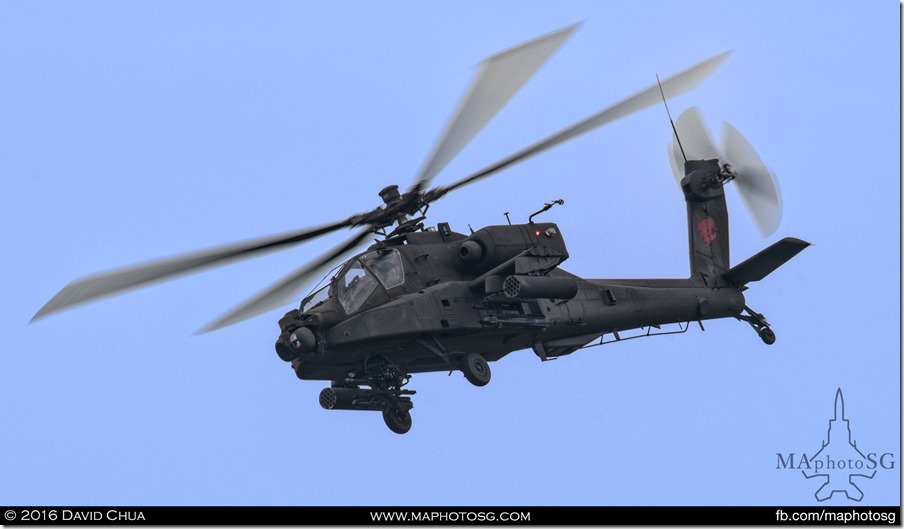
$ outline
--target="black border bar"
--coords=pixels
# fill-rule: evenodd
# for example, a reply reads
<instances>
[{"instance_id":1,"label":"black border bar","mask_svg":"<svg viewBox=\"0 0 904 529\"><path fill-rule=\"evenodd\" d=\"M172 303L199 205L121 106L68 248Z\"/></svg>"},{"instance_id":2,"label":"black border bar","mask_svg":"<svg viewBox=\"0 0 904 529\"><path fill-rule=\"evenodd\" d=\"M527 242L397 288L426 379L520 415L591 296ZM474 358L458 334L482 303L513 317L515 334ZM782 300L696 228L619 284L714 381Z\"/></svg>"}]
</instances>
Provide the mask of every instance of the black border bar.
<instances>
[{"instance_id":1,"label":"black border bar","mask_svg":"<svg viewBox=\"0 0 904 529\"><path fill-rule=\"evenodd\" d=\"M531 507L527 506L455 507L442 506L430 507L338 507L239 507L231 506L217 507L157 506L153 507L125 506L35 506L31 507L9 506L0 508L3 514L2 524L10 526L41 525L198 525L243 526L278 525L290 526L373 525L414 526L437 525L581 526L630 525L860 525L901 526L901 506L749 507L623 507L619 506L571 507Z\"/></svg>"}]
</instances>

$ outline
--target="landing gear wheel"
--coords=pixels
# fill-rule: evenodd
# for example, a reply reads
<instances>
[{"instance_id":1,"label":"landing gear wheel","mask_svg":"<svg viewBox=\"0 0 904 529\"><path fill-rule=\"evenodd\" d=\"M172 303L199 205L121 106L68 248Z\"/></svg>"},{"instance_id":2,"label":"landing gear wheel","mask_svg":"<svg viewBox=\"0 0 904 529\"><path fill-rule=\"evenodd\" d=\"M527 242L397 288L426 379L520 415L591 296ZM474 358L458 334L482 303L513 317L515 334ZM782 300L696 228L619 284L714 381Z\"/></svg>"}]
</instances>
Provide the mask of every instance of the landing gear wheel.
<instances>
[{"instance_id":1,"label":"landing gear wheel","mask_svg":"<svg viewBox=\"0 0 904 529\"><path fill-rule=\"evenodd\" d=\"M394 403L389 405L382 413L384 421L390 430L398 434L405 434L411 429L412 423L412 419L409 410L404 406L398 403Z\"/></svg>"},{"instance_id":2,"label":"landing gear wheel","mask_svg":"<svg viewBox=\"0 0 904 529\"><path fill-rule=\"evenodd\" d=\"M759 336L765 344L770 345L774 344L776 340L776 336L774 332L768 327L764 327L758 331Z\"/></svg>"},{"instance_id":3,"label":"landing gear wheel","mask_svg":"<svg viewBox=\"0 0 904 529\"><path fill-rule=\"evenodd\" d=\"M491 377L491 372L489 364L482 355L474 353L468 353L463 358L461 364L461 369L466 379L476 386L483 386L487 385Z\"/></svg>"},{"instance_id":4,"label":"landing gear wheel","mask_svg":"<svg viewBox=\"0 0 904 529\"><path fill-rule=\"evenodd\" d=\"M775 333L770 328L768 323L763 315L754 311L749 307L745 305L744 310L747 314L741 314L735 317L740 320L747 322L757 333L763 342L768 345L771 345L775 343L776 339Z\"/></svg>"}]
</instances>

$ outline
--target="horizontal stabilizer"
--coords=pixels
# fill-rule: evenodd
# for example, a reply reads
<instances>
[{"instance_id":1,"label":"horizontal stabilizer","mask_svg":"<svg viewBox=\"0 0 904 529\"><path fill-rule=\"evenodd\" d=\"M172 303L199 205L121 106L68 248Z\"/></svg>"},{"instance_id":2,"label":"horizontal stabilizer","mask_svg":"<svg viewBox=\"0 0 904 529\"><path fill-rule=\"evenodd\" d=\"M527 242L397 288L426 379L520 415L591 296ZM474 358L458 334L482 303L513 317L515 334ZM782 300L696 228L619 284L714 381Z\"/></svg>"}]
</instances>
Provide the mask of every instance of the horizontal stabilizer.
<instances>
[{"instance_id":1,"label":"horizontal stabilizer","mask_svg":"<svg viewBox=\"0 0 904 529\"><path fill-rule=\"evenodd\" d=\"M807 242L796 238L789 237L781 240L770 246L726 272L723 276L727 281L739 286L755 281L761 280L795 256L811 244Z\"/></svg>"}]
</instances>

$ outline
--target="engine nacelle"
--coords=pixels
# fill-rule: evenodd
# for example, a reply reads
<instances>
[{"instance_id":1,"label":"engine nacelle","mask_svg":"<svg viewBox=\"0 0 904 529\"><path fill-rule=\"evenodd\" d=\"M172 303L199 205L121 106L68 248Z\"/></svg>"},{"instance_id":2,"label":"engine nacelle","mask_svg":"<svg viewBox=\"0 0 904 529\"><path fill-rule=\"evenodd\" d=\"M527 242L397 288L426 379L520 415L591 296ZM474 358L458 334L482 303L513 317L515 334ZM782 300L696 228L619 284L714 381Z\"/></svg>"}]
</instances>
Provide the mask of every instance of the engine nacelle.
<instances>
[{"instance_id":1,"label":"engine nacelle","mask_svg":"<svg viewBox=\"0 0 904 529\"><path fill-rule=\"evenodd\" d=\"M483 247L477 241L467 240L459 247L459 257L463 266L478 266L479 264L485 257Z\"/></svg>"},{"instance_id":2,"label":"engine nacelle","mask_svg":"<svg viewBox=\"0 0 904 529\"><path fill-rule=\"evenodd\" d=\"M533 224L490 226L479 230L463 241L459 249L459 258L456 266L461 270L479 274L498 266L528 249L539 246L548 248L552 253L562 256L563 262L568 256L563 237L554 223L537 223Z\"/></svg>"}]
</instances>

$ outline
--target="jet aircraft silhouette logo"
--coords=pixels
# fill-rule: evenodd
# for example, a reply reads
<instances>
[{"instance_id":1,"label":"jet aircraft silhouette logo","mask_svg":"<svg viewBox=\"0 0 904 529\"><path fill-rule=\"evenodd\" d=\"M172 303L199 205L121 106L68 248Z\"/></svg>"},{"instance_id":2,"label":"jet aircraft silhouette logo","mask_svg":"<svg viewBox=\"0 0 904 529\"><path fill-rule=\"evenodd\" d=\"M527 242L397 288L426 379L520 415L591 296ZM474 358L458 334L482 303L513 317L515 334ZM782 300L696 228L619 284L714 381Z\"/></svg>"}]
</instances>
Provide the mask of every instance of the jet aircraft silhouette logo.
<instances>
[{"instance_id":1,"label":"jet aircraft silhouette logo","mask_svg":"<svg viewBox=\"0 0 904 529\"><path fill-rule=\"evenodd\" d=\"M862 501L863 491L854 483L855 478L872 479L876 473L875 466L866 455L862 453L853 439L849 421L845 416L843 395L840 387L836 392L834 408L834 418L830 419L827 437L819 451L809 458L809 467L817 470L809 475L805 469L800 469L807 479L822 479L823 483L814 495L818 501L825 501L831 498L833 494L843 492L849 500ZM870 467L874 469L868 474L861 471Z\"/></svg>"},{"instance_id":2,"label":"jet aircraft silhouette logo","mask_svg":"<svg viewBox=\"0 0 904 529\"><path fill-rule=\"evenodd\" d=\"M835 394L834 407L834 416L830 419L826 437L818 451L810 455L803 453L777 453L777 470L799 470L805 478L821 484L815 493L816 499L821 502L828 500L838 493L838 500L842 494L849 500L858 502L862 500L864 495L857 482L863 479L873 479L879 470L894 470L896 465L895 453L871 451L864 454L853 438L849 421L845 415L845 406L843 394L840 387Z\"/></svg>"}]
</instances>

